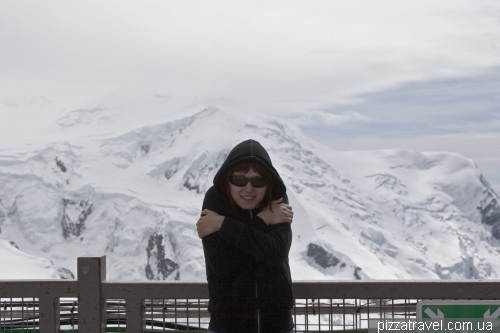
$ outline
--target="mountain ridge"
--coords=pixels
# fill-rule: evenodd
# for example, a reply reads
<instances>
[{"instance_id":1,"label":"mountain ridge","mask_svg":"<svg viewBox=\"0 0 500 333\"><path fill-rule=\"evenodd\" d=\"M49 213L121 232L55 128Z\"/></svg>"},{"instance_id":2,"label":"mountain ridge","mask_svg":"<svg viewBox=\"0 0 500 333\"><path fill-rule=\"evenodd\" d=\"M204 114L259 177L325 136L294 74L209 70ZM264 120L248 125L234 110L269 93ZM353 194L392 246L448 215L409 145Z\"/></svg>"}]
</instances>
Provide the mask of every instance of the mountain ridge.
<instances>
[{"instance_id":1,"label":"mountain ridge","mask_svg":"<svg viewBox=\"0 0 500 333\"><path fill-rule=\"evenodd\" d=\"M0 237L14 241L28 253L40 255L75 273L77 256L107 254L109 279L182 279L205 280L203 250L195 228L204 193L212 184L213 176L232 147L245 139L254 138L265 146L286 184L295 215L290 263L293 279L468 278L498 278L500 270L494 263L500 261L500 200L472 161L453 153L423 153L407 150L394 150L339 152L308 139L280 119L238 117L211 106L193 115L159 124L152 124L106 137L82 139L76 144L65 141L50 143L43 149L17 156L13 153L0 159L0 233ZM102 120L101 112L86 113L85 127L93 126L90 117L94 114Z\"/></svg>"}]
</instances>

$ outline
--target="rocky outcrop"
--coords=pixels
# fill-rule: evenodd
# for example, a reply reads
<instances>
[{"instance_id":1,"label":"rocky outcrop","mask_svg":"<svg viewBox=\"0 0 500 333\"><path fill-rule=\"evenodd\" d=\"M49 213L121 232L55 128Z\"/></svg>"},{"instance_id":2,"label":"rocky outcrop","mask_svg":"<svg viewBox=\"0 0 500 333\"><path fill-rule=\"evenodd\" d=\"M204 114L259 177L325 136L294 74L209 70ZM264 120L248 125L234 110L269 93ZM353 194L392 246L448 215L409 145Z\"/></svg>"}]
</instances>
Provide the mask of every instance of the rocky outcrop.
<instances>
[{"instance_id":1,"label":"rocky outcrop","mask_svg":"<svg viewBox=\"0 0 500 333\"><path fill-rule=\"evenodd\" d=\"M500 221L500 207L496 198L491 198L489 202L486 204L484 208L482 206L480 209L482 218L481 219L482 223L483 223L490 226L498 224Z\"/></svg>"},{"instance_id":2,"label":"rocky outcrop","mask_svg":"<svg viewBox=\"0 0 500 333\"><path fill-rule=\"evenodd\" d=\"M177 274L174 279L179 279L178 272L179 265L172 260L166 257L164 241L163 235L155 232L149 237L147 249L147 264L145 268L145 272L147 279L152 280L164 280L168 279L177 270Z\"/></svg>"},{"instance_id":3,"label":"rocky outcrop","mask_svg":"<svg viewBox=\"0 0 500 333\"><path fill-rule=\"evenodd\" d=\"M85 223L89 216L93 211L93 205L87 200L81 200L78 202L68 199L63 199L63 217L61 222L62 232L63 237L66 238L73 236L77 237L81 235L85 228Z\"/></svg>"},{"instance_id":4,"label":"rocky outcrop","mask_svg":"<svg viewBox=\"0 0 500 333\"><path fill-rule=\"evenodd\" d=\"M172 167L166 170L164 174L164 175L167 180L171 178L178 170L178 163L173 165L172 166Z\"/></svg>"},{"instance_id":5,"label":"rocky outcrop","mask_svg":"<svg viewBox=\"0 0 500 333\"><path fill-rule=\"evenodd\" d=\"M143 156L147 154L148 153L150 149L150 145L148 144L144 144L140 146L141 153Z\"/></svg>"},{"instance_id":6,"label":"rocky outcrop","mask_svg":"<svg viewBox=\"0 0 500 333\"><path fill-rule=\"evenodd\" d=\"M189 190L194 191L199 194L204 194L212 184L211 181L214 177L217 171L223 163L229 151L225 150L221 150L217 152L207 152L200 155L191 165L184 175L183 187Z\"/></svg>"},{"instance_id":7,"label":"rocky outcrop","mask_svg":"<svg viewBox=\"0 0 500 333\"><path fill-rule=\"evenodd\" d=\"M57 167L64 173L67 171L67 168L63 162L56 157L55 159Z\"/></svg>"},{"instance_id":8,"label":"rocky outcrop","mask_svg":"<svg viewBox=\"0 0 500 333\"><path fill-rule=\"evenodd\" d=\"M147 174L155 179L159 179L164 177L169 180L180 170L185 166L186 161L186 157L175 157L165 161L158 165Z\"/></svg>"},{"instance_id":9,"label":"rocky outcrop","mask_svg":"<svg viewBox=\"0 0 500 333\"><path fill-rule=\"evenodd\" d=\"M3 206L1 198L0 201L0 234L2 231L2 226L6 218L7 212L5 208Z\"/></svg>"},{"instance_id":10,"label":"rocky outcrop","mask_svg":"<svg viewBox=\"0 0 500 333\"><path fill-rule=\"evenodd\" d=\"M344 257L342 260L343 255L338 256L325 249L323 246L313 243L309 243L307 249L306 256L311 259L314 263L318 265L325 270L333 268L338 272L344 272L344 277L350 276L351 272L356 280L361 280L363 274L360 273L362 269L360 267L356 266L347 258L347 264Z\"/></svg>"},{"instance_id":11,"label":"rocky outcrop","mask_svg":"<svg viewBox=\"0 0 500 333\"><path fill-rule=\"evenodd\" d=\"M61 267L62 268L58 268L58 272L62 280L63 279L75 279L75 277L74 275L69 269Z\"/></svg>"},{"instance_id":12,"label":"rocky outcrop","mask_svg":"<svg viewBox=\"0 0 500 333\"><path fill-rule=\"evenodd\" d=\"M322 247L313 243L309 243L307 250L307 256L313 259L315 263L324 268L333 267L339 264L340 261L339 258L328 252Z\"/></svg>"},{"instance_id":13,"label":"rocky outcrop","mask_svg":"<svg viewBox=\"0 0 500 333\"><path fill-rule=\"evenodd\" d=\"M360 275L359 274L359 273L362 269L359 267L355 267L354 274L354 276L356 280L360 280L362 279Z\"/></svg>"},{"instance_id":14,"label":"rocky outcrop","mask_svg":"<svg viewBox=\"0 0 500 333\"><path fill-rule=\"evenodd\" d=\"M482 184L486 187L483 193L484 196L478 208L481 214L481 221L482 223L492 227L491 232L493 237L500 240L500 208L498 195L495 192L484 178L482 174L480 178Z\"/></svg>"}]
</instances>

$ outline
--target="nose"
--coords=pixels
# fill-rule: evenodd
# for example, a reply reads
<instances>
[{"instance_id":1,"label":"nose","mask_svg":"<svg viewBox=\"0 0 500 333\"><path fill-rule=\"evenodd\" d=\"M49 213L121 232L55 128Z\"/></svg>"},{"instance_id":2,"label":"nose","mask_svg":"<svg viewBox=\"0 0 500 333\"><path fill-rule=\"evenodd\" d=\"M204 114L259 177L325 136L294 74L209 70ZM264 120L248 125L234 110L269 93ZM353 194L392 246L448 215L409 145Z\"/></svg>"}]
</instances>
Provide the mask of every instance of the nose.
<instances>
[{"instance_id":1,"label":"nose","mask_svg":"<svg viewBox=\"0 0 500 333\"><path fill-rule=\"evenodd\" d=\"M252 182L249 182L245 185L244 190L247 191L253 191L253 187L251 183Z\"/></svg>"}]
</instances>

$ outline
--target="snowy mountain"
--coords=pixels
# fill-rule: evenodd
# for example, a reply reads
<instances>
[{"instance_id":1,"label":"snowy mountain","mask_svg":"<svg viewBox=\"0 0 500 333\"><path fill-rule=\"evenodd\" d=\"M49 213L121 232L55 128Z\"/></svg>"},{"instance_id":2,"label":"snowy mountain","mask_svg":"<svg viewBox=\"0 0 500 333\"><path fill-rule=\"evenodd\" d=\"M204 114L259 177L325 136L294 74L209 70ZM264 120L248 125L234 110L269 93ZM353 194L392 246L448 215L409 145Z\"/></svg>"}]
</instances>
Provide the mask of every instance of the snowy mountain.
<instances>
[{"instance_id":1,"label":"snowy mountain","mask_svg":"<svg viewBox=\"0 0 500 333\"><path fill-rule=\"evenodd\" d=\"M125 132L49 143L39 150L10 151L0 157L0 238L14 242L22 251L52 261L61 276L76 271L76 257L86 255L107 255L108 279L205 280L205 272L202 245L195 228L205 191L211 186L214 175L232 147L243 140L254 138L266 148L287 186L289 198L295 213L292 228L294 237L289 259L293 278L299 280L330 279L500 278L500 200L472 161L453 153L423 153L405 150L339 152L312 141L285 122L269 118L247 118L227 113L214 107L208 107L194 115L159 124L153 124ZM92 128L93 124L113 123L100 108L69 113L58 121L64 129ZM7 252L13 250L2 246L0 250L0 264L10 256Z\"/></svg>"},{"instance_id":2,"label":"snowy mountain","mask_svg":"<svg viewBox=\"0 0 500 333\"><path fill-rule=\"evenodd\" d=\"M60 278L69 279L69 278L73 279L74 275L68 270L64 268L58 268L49 260L36 256L27 254L19 250L19 249L15 243L0 239L0 261L2 269L0 272L0 279L56 279Z\"/></svg>"}]
</instances>

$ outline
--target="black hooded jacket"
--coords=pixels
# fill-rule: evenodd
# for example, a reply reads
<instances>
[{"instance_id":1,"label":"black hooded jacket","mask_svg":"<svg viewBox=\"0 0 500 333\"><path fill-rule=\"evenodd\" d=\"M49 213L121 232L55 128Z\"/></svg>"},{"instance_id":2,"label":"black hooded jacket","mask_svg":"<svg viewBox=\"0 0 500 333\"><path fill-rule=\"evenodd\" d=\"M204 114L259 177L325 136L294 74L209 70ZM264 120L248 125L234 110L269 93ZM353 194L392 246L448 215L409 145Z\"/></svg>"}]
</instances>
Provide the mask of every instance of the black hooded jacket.
<instances>
[{"instance_id":1,"label":"black hooded jacket","mask_svg":"<svg viewBox=\"0 0 500 333\"><path fill-rule=\"evenodd\" d=\"M258 326L261 333L289 332L293 327L291 311L294 302L288 256L292 240L291 223L281 223L268 226L255 212L239 209L229 216L224 214L228 208L229 200L220 188L214 185L206 193L202 209L209 209L226 217L219 231L206 236L202 239L205 257L210 299L208 309L211 314L209 329L216 332L258 333ZM275 183L272 193L272 201L281 198L288 204L285 185L273 166L266 150L256 140L247 140L234 147L229 154L214 179L214 184L218 184L218 179L228 168L247 161L254 161L263 165L270 171Z\"/></svg>"}]
</instances>

